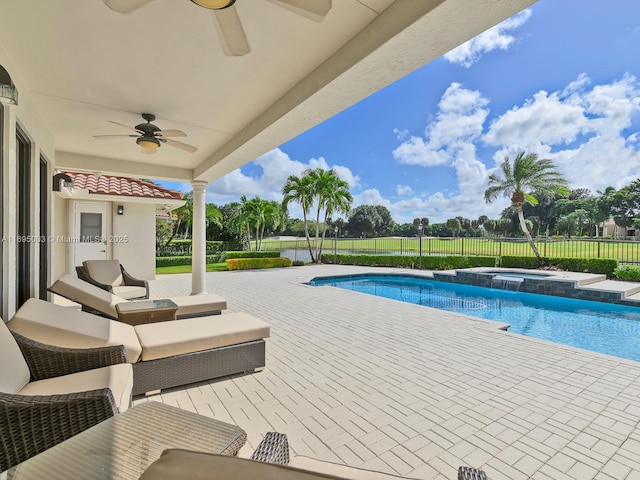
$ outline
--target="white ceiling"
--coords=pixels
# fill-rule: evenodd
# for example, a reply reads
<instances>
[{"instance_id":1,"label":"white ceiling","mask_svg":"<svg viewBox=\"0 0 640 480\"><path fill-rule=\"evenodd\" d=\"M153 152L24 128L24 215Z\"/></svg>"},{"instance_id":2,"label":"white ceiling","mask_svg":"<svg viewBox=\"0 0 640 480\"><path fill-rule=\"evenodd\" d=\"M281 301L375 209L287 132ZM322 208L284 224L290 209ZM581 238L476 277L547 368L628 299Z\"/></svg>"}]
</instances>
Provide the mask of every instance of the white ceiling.
<instances>
[{"instance_id":1,"label":"white ceiling","mask_svg":"<svg viewBox=\"0 0 640 480\"><path fill-rule=\"evenodd\" d=\"M186 181L194 179L214 180L317 124L536 1L531 0L333 0L333 8L321 22L315 22L279 6L276 0L236 0L236 7L252 50L242 58L223 55L211 12L185 0L156 0L129 14L119 14L107 8L101 0L2 0L0 19L0 42L18 70L9 74L17 75L55 139L56 166L111 173ZM141 122L140 112L155 113L158 127L183 129L189 137L176 139L199 147L193 155L163 144L155 155L142 155L133 138L94 139L92 135L134 133L108 122L108 119L133 126Z\"/></svg>"}]
</instances>

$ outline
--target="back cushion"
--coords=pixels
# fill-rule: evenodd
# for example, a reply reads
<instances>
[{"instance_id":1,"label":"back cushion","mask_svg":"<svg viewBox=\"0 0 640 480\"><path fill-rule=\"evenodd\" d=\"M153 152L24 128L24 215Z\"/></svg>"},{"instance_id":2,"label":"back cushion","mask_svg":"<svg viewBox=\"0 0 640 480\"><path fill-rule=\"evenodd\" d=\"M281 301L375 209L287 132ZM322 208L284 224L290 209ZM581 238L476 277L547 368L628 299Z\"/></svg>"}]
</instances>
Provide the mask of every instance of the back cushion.
<instances>
[{"instance_id":1,"label":"back cushion","mask_svg":"<svg viewBox=\"0 0 640 480\"><path fill-rule=\"evenodd\" d=\"M4 322L0 318L0 391L4 393L15 394L19 392L30 380L30 371L17 343Z\"/></svg>"},{"instance_id":2,"label":"back cushion","mask_svg":"<svg viewBox=\"0 0 640 480\"><path fill-rule=\"evenodd\" d=\"M90 260L83 262L83 265L88 272L89 276L100 283L115 286L119 286L123 284L122 274L119 261L117 260Z\"/></svg>"},{"instance_id":3,"label":"back cushion","mask_svg":"<svg viewBox=\"0 0 640 480\"><path fill-rule=\"evenodd\" d=\"M52 292L73 301L99 311L114 318L118 318L118 315L115 304L128 301L96 286L70 275L65 274L48 289Z\"/></svg>"}]
</instances>

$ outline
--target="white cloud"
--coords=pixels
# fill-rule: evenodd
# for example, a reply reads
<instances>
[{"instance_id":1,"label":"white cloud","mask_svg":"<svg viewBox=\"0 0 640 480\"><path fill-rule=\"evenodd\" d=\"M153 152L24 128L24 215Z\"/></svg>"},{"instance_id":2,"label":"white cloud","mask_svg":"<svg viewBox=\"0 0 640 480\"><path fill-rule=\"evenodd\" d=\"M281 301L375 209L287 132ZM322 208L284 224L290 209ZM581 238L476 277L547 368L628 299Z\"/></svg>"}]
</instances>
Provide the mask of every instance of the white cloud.
<instances>
[{"instance_id":1,"label":"white cloud","mask_svg":"<svg viewBox=\"0 0 640 480\"><path fill-rule=\"evenodd\" d=\"M489 101L478 92L466 89L460 83L452 83L444 93L438 105L439 109L435 120L428 125L425 130L425 138L412 136L393 151L393 158L402 163L412 165L430 166L445 165L455 160L459 150L466 144L475 140L481 135L484 123L490 111L485 108Z\"/></svg>"},{"instance_id":2,"label":"white cloud","mask_svg":"<svg viewBox=\"0 0 640 480\"><path fill-rule=\"evenodd\" d=\"M484 139L488 145L503 146L494 157L497 163L502 161L505 155L513 156L520 150L535 151L540 157L553 159L573 188L582 187L588 188L593 192L612 186L618 188L627 184L638 176L640 164L636 133L626 131L640 112L640 82L632 75L625 75L619 80L589 88L591 83L588 77L583 74L561 91L551 93L537 92L520 107L515 107L496 119L491 125Z\"/></svg>"},{"instance_id":3,"label":"white cloud","mask_svg":"<svg viewBox=\"0 0 640 480\"><path fill-rule=\"evenodd\" d=\"M312 158L306 163L291 159L288 154L277 148L257 158L253 163L261 168L261 175L248 175L237 169L209 185L207 189L207 201L219 204L227 203L238 200L240 196L244 195L248 197L259 196L266 199L280 201L282 198L281 189L290 175L301 175L306 168L313 168L334 169L339 177L347 182L351 188L358 187L360 179L348 167L339 165L330 166L324 157ZM291 205L290 212L291 216L302 217L302 212L295 205Z\"/></svg>"},{"instance_id":4,"label":"white cloud","mask_svg":"<svg viewBox=\"0 0 640 480\"><path fill-rule=\"evenodd\" d=\"M467 68L471 67L475 63L485 54L497 49L502 50L507 50L517 39L510 33L524 24L530 17L532 12L531 9L526 9L510 18L491 28L445 54L444 58L451 63L457 64Z\"/></svg>"},{"instance_id":5,"label":"white cloud","mask_svg":"<svg viewBox=\"0 0 640 480\"><path fill-rule=\"evenodd\" d=\"M414 192L411 186L407 185L397 185L396 188L396 192L398 196L405 196L414 194Z\"/></svg>"}]
</instances>

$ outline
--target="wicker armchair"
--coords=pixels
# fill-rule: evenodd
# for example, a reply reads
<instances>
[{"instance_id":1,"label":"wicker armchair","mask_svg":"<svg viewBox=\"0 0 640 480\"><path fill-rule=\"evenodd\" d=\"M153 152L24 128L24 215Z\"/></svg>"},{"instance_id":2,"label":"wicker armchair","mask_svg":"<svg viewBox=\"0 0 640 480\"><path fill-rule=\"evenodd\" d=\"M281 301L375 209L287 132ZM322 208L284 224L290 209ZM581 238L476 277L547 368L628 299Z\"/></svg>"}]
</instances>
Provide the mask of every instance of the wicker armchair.
<instances>
[{"instance_id":1,"label":"wicker armchair","mask_svg":"<svg viewBox=\"0 0 640 480\"><path fill-rule=\"evenodd\" d=\"M290 460L287 436L285 434L274 432L268 432L255 450L250 458L254 460L277 464L288 465ZM458 480L487 480L485 472L474 468L461 466L458 470ZM336 473L334 472L322 472L325 473Z\"/></svg>"},{"instance_id":2,"label":"wicker armchair","mask_svg":"<svg viewBox=\"0 0 640 480\"><path fill-rule=\"evenodd\" d=\"M117 371L101 368L128 363L128 356L124 346L84 349L59 348L33 341L9 330L0 322L0 395L0 471L4 471L110 417L120 410L119 404L128 391L128 404L131 400L130 385L122 387L121 391L114 393L109 387L95 388L99 382L95 382L94 372L115 374L131 372L130 365L119 366ZM82 379L91 379L92 388L86 391L45 395L41 391L48 388L55 391L55 378L72 374L80 375ZM57 388L63 391L69 389L58 384Z\"/></svg>"},{"instance_id":3,"label":"wicker armchair","mask_svg":"<svg viewBox=\"0 0 640 480\"><path fill-rule=\"evenodd\" d=\"M149 298L149 288L148 281L135 278L125 270L118 260L93 260L83 262L83 266L77 266L76 271L78 278L109 292L119 296L128 300Z\"/></svg>"}]
</instances>

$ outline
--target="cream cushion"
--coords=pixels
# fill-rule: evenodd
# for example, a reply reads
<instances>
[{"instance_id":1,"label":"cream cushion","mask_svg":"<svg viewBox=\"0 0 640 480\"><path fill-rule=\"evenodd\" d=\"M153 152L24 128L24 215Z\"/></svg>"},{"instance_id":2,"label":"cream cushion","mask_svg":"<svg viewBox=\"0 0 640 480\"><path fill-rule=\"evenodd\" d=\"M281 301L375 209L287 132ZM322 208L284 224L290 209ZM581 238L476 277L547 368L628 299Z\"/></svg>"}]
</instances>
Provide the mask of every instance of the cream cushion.
<instances>
[{"instance_id":1,"label":"cream cushion","mask_svg":"<svg viewBox=\"0 0 640 480\"><path fill-rule=\"evenodd\" d=\"M60 306L41 300L32 298L23 304L8 324L9 329L18 333L27 338L49 345L70 348L92 348L117 345L124 345L129 357L130 362L136 362L140 357L142 349L134 328L127 324L88 313Z\"/></svg>"},{"instance_id":2,"label":"cream cushion","mask_svg":"<svg viewBox=\"0 0 640 480\"><path fill-rule=\"evenodd\" d=\"M139 325L134 327L142 347L142 361L146 361L243 343L270 337L270 328L269 324L246 313L234 313L221 315L183 319L173 321Z\"/></svg>"},{"instance_id":3,"label":"cream cushion","mask_svg":"<svg viewBox=\"0 0 640 480\"><path fill-rule=\"evenodd\" d=\"M302 456L295 456L290 459L289 466L295 467L303 470L307 470L346 478L353 480L388 480L404 478L389 474L361 469L319 460Z\"/></svg>"},{"instance_id":4,"label":"cream cushion","mask_svg":"<svg viewBox=\"0 0 640 480\"><path fill-rule=\"evenodd\" d=\"M0 351L0 392L14 394L20 391L30 381L30 370L15 339L3 321L0 319Z\"/></svg>"},{"instance_id":5,"label":"cream cushion","mask_svg":"<svg viewBox=\"0 0 640 480\"><path fill-rule=\"evenodd\" d=\"M82 263L90 277L100 283L113 286L119 286L123 284L123 279L120 264L118 260L89 260Z\"/></svg>"},{"instance_id":6,"label":"cream cushion","mask_svg":"<svg viewBox=\"0 0 640 480\"><path fill-rule=\"evenodd\" d=\"M131 364L125 363L84 371L72 374L32 382L28 384L17 393L21 395L33 396L38 395L50 395L76 393L105 388L109 388L113 394L119 411L122 412L128 409L130 405L133 383L133 372Z\"/></svg>"},{"instance_id":7,"label":"cream cushion","mask_svg":"<svg viewBox=\"0 0 640 480\"><path fill-rule=\"evenodd\" d=\"M68 274L65 274L52 285L49 290L54 293L108 315L116 319L118 316L115 306L115 304L128 301L96 286Z\"/></svg>"},{"instance_id":8,"label":"cream cushion","mask_svg":"<svg viewBox=\"0 0 640 480\"><path fill-rule=\"evenodd\" d=\"M184 479L195 480L239 480L301 480L338 479L342 477L300 470L296 468L235 457L183 450L172 449L165 450L160 458L150 465L140 478L140 480L180 480Z\"/></svg>"},{"instance_id":9,"label":"cream cushion","mask_svg":"<svg viewBox=\"0 0 640 480\"><path fill-rule=\"evenodd\" d=\"M196 315L205 312L213 312L227 309L227 303L225 299L215 294L205 294L203 295L196 295L173 297L169 298L179 307L176 313L177 316L190 315Z\"/></svg>"},{"instance_id":10,"label":"cream cushion","mask_svg":"<svg viewBox=\"0 0 640 480\"><path fill-rule=\"evenodd\" d=\"M141 297L145 297L147 294L145 287L135 286L113 286L113 293L118 296L124 299L128 300L133 299L137 299Z\"/></svg>"}]
</instances>

